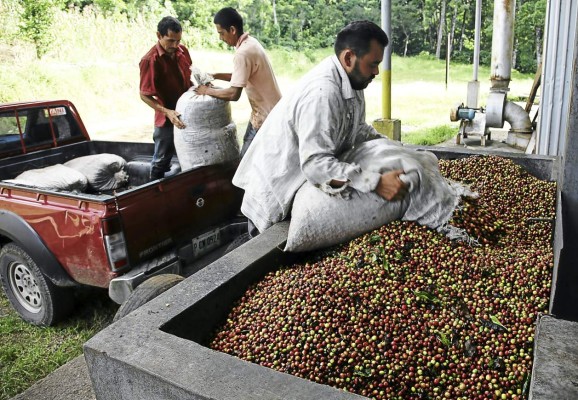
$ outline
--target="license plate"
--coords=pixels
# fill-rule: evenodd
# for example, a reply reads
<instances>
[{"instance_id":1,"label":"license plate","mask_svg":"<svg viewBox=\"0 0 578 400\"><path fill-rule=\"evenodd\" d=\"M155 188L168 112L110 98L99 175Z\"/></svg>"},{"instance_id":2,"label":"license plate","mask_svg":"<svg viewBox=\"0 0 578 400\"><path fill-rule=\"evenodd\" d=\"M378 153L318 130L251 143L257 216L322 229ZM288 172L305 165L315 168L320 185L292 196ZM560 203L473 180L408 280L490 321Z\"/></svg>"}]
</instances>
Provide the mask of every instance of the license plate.
<instances>
[{"instance_id":1,"label":"license plate","mask_svg":"<svg viewBox=\"0 0 578 400\"><path fill-rule=\"evenodd\" d=\"M221 240L220 229L215 230L211 231L192 239L193 253L193 257L198 257L203 255L220 246Z\"/></svg>"}]
</instances>

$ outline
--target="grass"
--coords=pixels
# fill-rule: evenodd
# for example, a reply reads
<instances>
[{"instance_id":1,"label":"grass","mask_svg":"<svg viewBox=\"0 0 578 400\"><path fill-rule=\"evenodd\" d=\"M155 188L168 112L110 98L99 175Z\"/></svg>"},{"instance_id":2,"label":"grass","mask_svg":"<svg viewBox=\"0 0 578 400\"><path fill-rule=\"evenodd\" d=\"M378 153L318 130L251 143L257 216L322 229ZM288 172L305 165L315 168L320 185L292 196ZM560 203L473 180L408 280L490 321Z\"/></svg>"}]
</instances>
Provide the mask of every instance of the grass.
<instances>
[{"instance_id":1,"label":"grass","mask_svg":"<svg viewBox=\"0 0 578 400\"><path fill-rule=\"evenodd\" d=\"M107 19L92 13L57 13L54 29L56 40L51 51L41 60L36 60L32 45L18 42L8 45L16 36L14 14L3 8L4 2L0 1L0 20L6 28L0 36L0 102L63 98L71 100L77 107L92 137L100 140L152 141L153 112L140 99L138 93L138 63L143 54L155 43L156 17L142 18L129 22L121 19ZM97 296L80 300L76 313L66 323L50 328L39 328L23 323L10 307L5 296L0 294L0 399L5 400L24 390L34 382L81 353L81 346L89 338L109 323L116 307L102 292ZM467 65L450 65L449 83L445 84L445 62L427 57L405 58L394 56L392 60L392 118L401 120L402 142L427 145L443 142L456 134L458 125L449 122L449 111L456 103L465 102L467 82L472 80L472 67ZM273 48L269 53L282 93L289 93L298 78L331 53L331 49L299 52ZM211 50L199 46L204 33L186 28L183 37L191 52L195 66L209 72L231 71L233 50ZM365 90L367 122L381 118L381 82L379 77ZM244 94L239 101L231 105L233 119L237 125L239 135L243 135L250 112L249 102ZM521 75L514 72L509 98L523 98L530 92L533 75ZM481 66L479 75L482 106L489 91L489 68Z\"/></svg>"},{"instance_id":2,"label":"grass","mask_svg":"<svg viewBox=\"0 0 578 400\"><path fill-rule=\"evenodd\" d=\"M118 306L109 299L105 290L91 290L80 291L77 296L78 303L74 313L68 320L54 327L37 327L24 322L14 311L4 293L0 291L0 383L0 400L6 400L25 390L34 383L59 367L82 353L82 344L110 323Z\"/></svg>"},{"instance_id":3,"label":"grass","mask_svg":"<svg viewBox=\"0 0 578 400\"><path fill-rule=\"evenodd\" d=\"M456 135L456 130L454 126L448 125L443 125L439 126L435 126L430 128L424 128L418 129L412 132L407 137L406 142L412 144L417 145L430 146L438 144L446 141L450 139Z\"/></svg>"}]
</instances>

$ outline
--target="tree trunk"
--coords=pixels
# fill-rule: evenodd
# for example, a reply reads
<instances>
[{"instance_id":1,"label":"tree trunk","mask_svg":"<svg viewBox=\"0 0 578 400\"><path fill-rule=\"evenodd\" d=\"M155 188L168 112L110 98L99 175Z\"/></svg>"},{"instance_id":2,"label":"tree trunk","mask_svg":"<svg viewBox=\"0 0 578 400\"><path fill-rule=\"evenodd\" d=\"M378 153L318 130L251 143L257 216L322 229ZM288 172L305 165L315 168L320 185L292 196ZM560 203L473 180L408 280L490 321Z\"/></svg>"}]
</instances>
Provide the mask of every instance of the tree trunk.
<instances>
[{"instance_id":1,"label":"tree trunk","mask_svg":"<svg viewBox=\"0 0 578 400\"><path fill-rule=\"evenodd\" d=\"M407 55L408 46L409 40L409 35L405 34L404 47L404 52L403 57L406 57Z\"/></svg>"},{"instance_id":2,"label":"tree trunk","mask_svg":"<svg viewBox=\"0 0 578 400\"><path fill-rule=\"evenodd\" d=\"M446 12L446 6L447 0L442 0L441 9L441 13L438 28L437 37L436 54L435 52L436 59L440 59L441 57L441 48L443 40L445 24Z\"/></svg>"},{"instance_id":3,"label":"tree trunk","mask_svg":"<svg viewBox=\"0 0 578 400\"><path fill-rule=\"evenodd\" d=\"M541 54L543 44L542 43L543 40L542 29L541 27L537 27L535 33L536 56L537 67L538 66L542 63L542 52Z\"/></svg>"},{"instance_id":4,"label":"tree trunk","mask_svg":"<svg viewBox=\"0 0 578 400\"><path fill-rule=\"evenodd\" d=\"M454 5L454 11L452 16L452 20L450 32L450 40L448 48L450 53L449 55L450 57L453 51L454 35L454 34L456 26L457 14L457 5L458 4Z\"/></svg>"},{"instance_id":5,"label":"tree trunk","mask_svg":"<svg viewBox=\"0 0 578 400\"><path fill-rule=\"evenodd\" d=\"M276 10L276 0L272 0L272 6L273 16L274 26L278 28L278 22Z\"/></svg>"},{"instance_id":6,"label":"tree trunk","mask_svg":"<svg viewBox=\"0 0 578 400\"><path fill-rule=\"evenodd\" d=\"M512 68L516 70L517 57L519 49L519 42L514 28L514 41L512 55ZM522 6L524 2L524 0L520 0L516 3L515 8L515 13L514 20L520 13L520 11ZM515 26L515 21L514 24Z\"/></svg>"},{"instance_id":7,"label":"tree trunk","mask_svg":"<svg viewBox=\"0 0 578 400\"><path fill-rule=\"evenodd\" d=\"M465 29L467 13L467 9L464 11L461 28L461 33L459 41L459 46L458 51L461 53L463 49L464 37L465 33Z\"/></svg>"},{"instance_id":8,"label":"tree trunk","mask_svg":"<svg viewBox=\"0 0 578 400\"><path fill-rule=\"evenodd\" d=\"M276 0L272 0L272 8L273 16L274 26L276 30L276 34L275 41L278 45L279 44L280 32L280 28L277 17L276 8Z\"/></svg>"}]
</instances>

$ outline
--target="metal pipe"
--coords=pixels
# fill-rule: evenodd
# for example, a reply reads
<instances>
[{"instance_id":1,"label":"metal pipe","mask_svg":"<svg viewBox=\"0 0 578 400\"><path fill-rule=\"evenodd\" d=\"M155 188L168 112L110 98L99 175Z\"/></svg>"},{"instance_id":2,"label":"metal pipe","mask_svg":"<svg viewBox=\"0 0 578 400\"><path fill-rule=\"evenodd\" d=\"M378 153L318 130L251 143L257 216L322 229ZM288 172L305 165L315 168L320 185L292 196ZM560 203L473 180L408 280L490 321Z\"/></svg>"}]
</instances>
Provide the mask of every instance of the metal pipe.
<instances>
[{"instance_id":1,"label":"metal pipe","mask_svg":"<svg viewBox=\"0 0 578 400\"><path fill-rule=\"evenodd\" d=\"M475 21L475 34L474 43L473 66L473 81L477 81L478 79L479 68L480 48L481 24L482 4L482 0L476 0Z\"/></svg>"},{"instance_id":2,"label":"metal pipe","mask_svg":"<svg viewBox=\"0 0 578 400\"><path fill-rule=\"evenodd\" d=\"M392 47L391 24L391 0L381 0L381 12L382 28L386 34L389 40L389 44L385 47L383 60L382 83L382 118L386 120L391 120L391 61Z\"/></svg>"},{"instance_id":3,"label":"metal pipe","mask_svg":"<svg viewBox=\"0 0 578 400\"><path fill-rule=\"evenodd\" d=\"M504 120L509 123L511 127L510 132L521 133L526 133L531 134L533 130L532 124L529 115L523 107L510 101L506 101L504 109Z\"/></svg>"},{"instance_id":4,"label":"metal pipe","mask_svg":"<svg viewBox=\"0 0 578 400\"><path fill-rule=\"evenodd\" d=\"M492 45L491 74L491 90L507 90L508 88L511 76L514 33L515 0L495 0L494 7Z\"/></svg>"},{"instance_id":5,"label":"metal pipe","mask_svg":"<svg viewBox=\"0 0 578 400\"><path fill-rule=\"evenodd\" d=\"M467 94L467 99L466 103L469 108L478 108L479 92L480 84L478 80L479 68L480 46L481 24L482 4L482 0L476 0L475 23L474 53L473 60L473 80L468 83Z\"/></svg>"}]
</instances>

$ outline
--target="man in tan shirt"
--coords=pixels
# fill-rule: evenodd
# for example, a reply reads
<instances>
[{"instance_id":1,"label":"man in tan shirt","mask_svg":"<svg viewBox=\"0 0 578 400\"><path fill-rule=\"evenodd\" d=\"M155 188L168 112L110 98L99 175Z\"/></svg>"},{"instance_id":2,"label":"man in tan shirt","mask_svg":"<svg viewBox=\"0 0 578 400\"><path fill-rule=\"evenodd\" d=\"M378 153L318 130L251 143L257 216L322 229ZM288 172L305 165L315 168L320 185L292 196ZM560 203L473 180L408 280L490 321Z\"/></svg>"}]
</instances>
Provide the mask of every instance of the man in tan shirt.
<instances>
[{"instance_id":1,"label":"man in tan shirt","mask_svg":"<svg viewBox=\"0 0 578 400\"><path fill-rule=\"evenodd\" d=\"M195 89L196 93L202 95L207 95L227 101L236 101L240 98L243 88L245 88L252 111L243 142L241 157L244 155L260 127L269 113L281 98L281 94L269 60L263 47L258 40L243 31L243 19L235 9L227 7L216 13L214 17L214 23L221 39L230 46L235 46L235 53L232 73L212 73L215 79L230 81L230 87L221 89L210 86L201 85Z\"/></svg>"}]
</instances>

